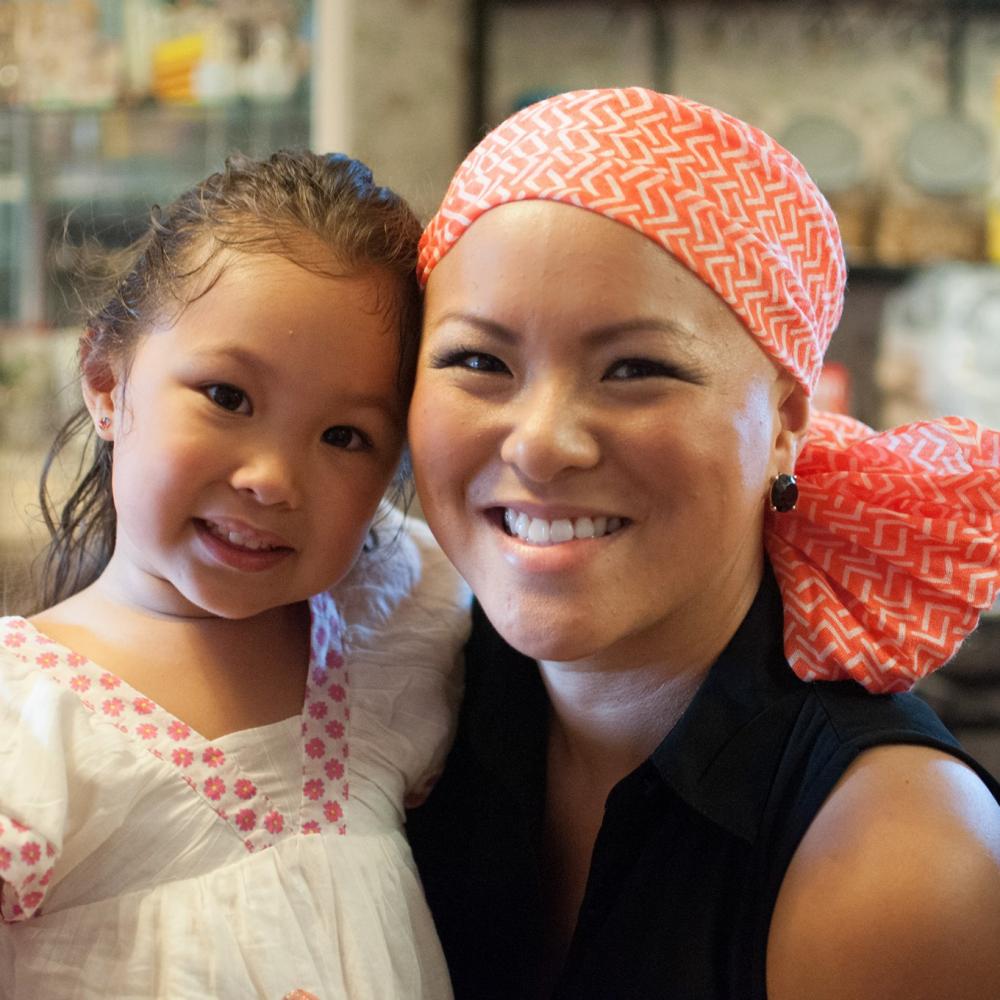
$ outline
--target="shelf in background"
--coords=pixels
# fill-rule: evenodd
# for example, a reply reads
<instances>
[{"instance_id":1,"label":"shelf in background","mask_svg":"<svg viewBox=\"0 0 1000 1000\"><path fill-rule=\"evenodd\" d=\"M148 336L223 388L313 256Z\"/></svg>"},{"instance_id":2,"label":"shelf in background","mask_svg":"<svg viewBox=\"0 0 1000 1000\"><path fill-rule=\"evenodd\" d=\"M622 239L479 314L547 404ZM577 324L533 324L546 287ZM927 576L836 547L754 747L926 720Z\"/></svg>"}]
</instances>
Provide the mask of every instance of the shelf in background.
<instances>
[{"instance_id":1,"label":"shelf in background","mask_svg":"<svg viewBox=\"0 0 1000 1000\"><path fill-rule=\"evenodd\" d=\"M206 106L145 103L129 107L89 108L0 108L0 245L17 250L0 257L0 321L27 327L52 327L71 320L64 305L64 276L48 264L51 250L63 237L66 217L70 217L73 239L92 239L119 247L144 226L151 207L171 200L192 184L222 167L227 156L237 152L260 157L282 147L308 146L310 129L309 98L304 91L291 100L278 103L244 101Z\"/></svg>"}]
</instances>

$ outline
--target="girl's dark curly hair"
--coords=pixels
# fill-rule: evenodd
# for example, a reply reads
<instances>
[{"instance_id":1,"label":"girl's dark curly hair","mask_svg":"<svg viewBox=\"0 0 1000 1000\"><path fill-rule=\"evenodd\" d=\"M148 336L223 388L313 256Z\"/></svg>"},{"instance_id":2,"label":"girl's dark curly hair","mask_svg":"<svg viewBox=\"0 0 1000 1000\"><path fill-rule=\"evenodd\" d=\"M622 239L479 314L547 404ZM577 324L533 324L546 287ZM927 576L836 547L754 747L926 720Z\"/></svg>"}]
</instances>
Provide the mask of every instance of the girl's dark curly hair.
<instances>
[{"instance_id":1,"label":"girl's dark curly hair","mask_svg":"<svg viewBox=\"0 0 1000 1000\"><path fill-rule=\"evenodd\" d=\"M400 339L398 385L405 403L412 391L420 331L420 296L415 274L416 248L421 226L408 204L392 190L376 185L367 165L341 154L318 155L307 151L282 150L263 160L232 156L222 169L184 193L165 209L153 208L146 232L124 251L100 253L97 295L86 312L86 326L79 345L80 375L98 390L111 387L114 371L127 371L140 338L211 288L225 268L226 252L278 254L320 274L355 274L374 270L395 277L399 291L394 302L381 304L397 319ZM42 515L51 536L41 568L40 607L48 607L85 588L101 574L114 550L116 518L111 489L112 445L95 436L88 411L83 406L60 428L44 463L39 490ZM69 497L60 507L50 493L49 474L64 448L80 435L88 435L87 448ZM404 467L396 483L401 492L408 478Z\"/></svg>"}]
</instances>

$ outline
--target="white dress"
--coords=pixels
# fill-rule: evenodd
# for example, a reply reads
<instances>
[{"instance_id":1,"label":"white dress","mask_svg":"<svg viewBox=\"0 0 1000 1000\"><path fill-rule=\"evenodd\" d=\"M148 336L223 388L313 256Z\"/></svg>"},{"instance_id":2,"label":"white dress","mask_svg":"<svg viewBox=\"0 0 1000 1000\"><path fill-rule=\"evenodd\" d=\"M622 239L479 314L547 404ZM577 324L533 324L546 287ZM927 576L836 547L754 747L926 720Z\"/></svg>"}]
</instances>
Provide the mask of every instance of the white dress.
<instances>
[{"instance_id":1,"label":"white dress","mask_svg":"<svg viewBox=\"0 0 1000 1000\"><path fill-rule=\"evenodd\" d=\"M404 798L425 791L448 750L460 689L459 652L468 630L469 593L418 522L368 556L339 587L311 599L311 661L302 716L209 741L93 661L44 637L24 618L0 618L0 997L9 1000L66 1000L70 998L279 1000L295 989L311 991L320 1000L419 1000L451 997L446 967L404 833Z\"/></svg>"}]
</instances>

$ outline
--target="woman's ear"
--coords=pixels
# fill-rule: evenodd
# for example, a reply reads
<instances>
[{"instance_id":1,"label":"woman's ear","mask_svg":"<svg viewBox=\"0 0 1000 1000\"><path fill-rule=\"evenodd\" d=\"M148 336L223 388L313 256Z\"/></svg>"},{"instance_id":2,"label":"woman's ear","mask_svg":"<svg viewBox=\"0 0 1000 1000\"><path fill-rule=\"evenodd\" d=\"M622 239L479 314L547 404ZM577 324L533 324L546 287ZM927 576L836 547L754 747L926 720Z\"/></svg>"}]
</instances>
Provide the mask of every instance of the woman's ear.
<instances>
[{"instance_id":1,"label":"woman's ear","mask_svg":"<svg viewBox=\"0 0 1000 1000\"><path fill-rule=\"evenodd\" d=\"M803 438L808 430L810 414L810 402L802 386L789 374L781 372L776 382L776 411L777 415L776 432L772 454L772 476L784 473L793 474Z\"/></svg>"}]
</instances>

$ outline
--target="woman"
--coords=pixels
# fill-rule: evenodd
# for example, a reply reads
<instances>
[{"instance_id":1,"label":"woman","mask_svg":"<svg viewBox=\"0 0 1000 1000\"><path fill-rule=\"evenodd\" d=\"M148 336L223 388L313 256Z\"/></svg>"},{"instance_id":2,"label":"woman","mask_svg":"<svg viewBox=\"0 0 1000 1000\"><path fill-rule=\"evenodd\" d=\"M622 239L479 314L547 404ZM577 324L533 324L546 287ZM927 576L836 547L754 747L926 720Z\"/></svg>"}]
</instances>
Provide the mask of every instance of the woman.
<instances>
[{"instance_id":1,"label":"woman","mask_svg":"<svg viewBox=\"0 0 1000 1000\"><path fill-rule=\"evenodd\" d=\"M675 97L633 89L566 93L523 110L486 137L464 162L422 240L421 277L426 283L424 341L409 430L418 487L431 529L479 598L459 734L441 782L408 826L459 997L706 998L793 1000L1000 997L1000 786L964 752L923 703L902 691L950 656L995 596L1000 575L1000 435L955 418L878 435L849 419L809 411L825 348L840 315L846 271L834 215L799 163L763 133L718 111Z\"/></svg>"}]
</instances>

